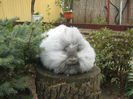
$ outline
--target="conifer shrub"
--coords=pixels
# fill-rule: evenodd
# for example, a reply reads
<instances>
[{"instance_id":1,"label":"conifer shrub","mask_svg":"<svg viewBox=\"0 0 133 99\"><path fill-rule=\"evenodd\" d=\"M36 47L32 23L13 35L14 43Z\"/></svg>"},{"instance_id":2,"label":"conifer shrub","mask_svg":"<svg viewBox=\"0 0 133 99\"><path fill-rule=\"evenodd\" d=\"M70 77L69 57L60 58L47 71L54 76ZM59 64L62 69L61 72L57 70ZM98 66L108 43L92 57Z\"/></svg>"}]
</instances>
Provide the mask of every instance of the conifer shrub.
<instances>
[{"instance_id":1,"label":"conifer shrub","mask_svg":"<svg viewBox=\"0 0 133 99\"><path fill-rule=\"evenodd\" d=\"M106 28L104 28L102 29L97 31L93 31L91 34L91 39L90 36L87 36L87 37L89 41L93 46L95 50L97 55L95 64L101 68L102 76L102 82L110 84L115 84L122 88L125 86L127 74L131 69L130 62L133 55L133 29L131 29L125 32L118 32L110 30Z\"/></svg>"},{"instance_id":2,"label":"conifer shrub","mask_svg":"<svg viewBox=\"0 0 133 99\"><path fill-rule=\"evenodd\" d=\"M40 51L39 46L41 41L44 37L41 36L43 32L44 32L53 26L49 24L47 25L46 23L45 25L40 22L40 20L35 22L30 23L24 22L26 23L22 24L15 25L15 21L19 18L14 18L10 20L0 20L0 99L8 98L9 99L14 99L14 97L19 96L18 99L20 99L20 95L18 95L22 93L25 94L21 91L23 91L28 87L24 84L26 83L27 79L24 74L26 71L27 73L30 65L28 64L35 64L35 61L39 56ZM32 95L30 95L28 99L32 99ZM26 97L26 95L22 95L23 99L25 99L24 96ZM16 97L15 99L17 99Z\"/></svg>"}]
</instances>

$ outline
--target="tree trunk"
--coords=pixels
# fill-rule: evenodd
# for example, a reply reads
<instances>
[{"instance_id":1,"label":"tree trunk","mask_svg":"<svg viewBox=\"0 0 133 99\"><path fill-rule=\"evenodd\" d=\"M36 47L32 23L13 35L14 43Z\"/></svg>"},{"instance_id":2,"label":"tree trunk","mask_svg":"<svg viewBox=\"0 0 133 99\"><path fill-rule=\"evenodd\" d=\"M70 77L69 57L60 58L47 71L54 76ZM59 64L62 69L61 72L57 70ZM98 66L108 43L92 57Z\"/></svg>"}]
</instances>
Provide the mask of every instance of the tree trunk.
<instances>
[{"instance_id":1,"label":"tree trunk","mask_svg":"<svg viewBox=\"0 0 133 99\"><path fill-rule=\"evenodd\" d=\"M31 3L31 21L33 21L33 17L34 11L35 0L32 0Z\"/></svg>"},{"instance_id":2,"label":"tree trunk","mask_svg":"<svg viewBox=\"0 0 133 99\"><path fill-rule=\"evenodd\" d=\"M36 72L37 70L36 81L35 79L37 93L38 95L38 99L99 99L100 93L101 93L100 88L100 69L96 66L94 66L91 71L90 71L86 73L74 75L66 76L68 75L59 74L55 74L52 72L41 67L37 67Z\"/></svg>"}]
</instances>

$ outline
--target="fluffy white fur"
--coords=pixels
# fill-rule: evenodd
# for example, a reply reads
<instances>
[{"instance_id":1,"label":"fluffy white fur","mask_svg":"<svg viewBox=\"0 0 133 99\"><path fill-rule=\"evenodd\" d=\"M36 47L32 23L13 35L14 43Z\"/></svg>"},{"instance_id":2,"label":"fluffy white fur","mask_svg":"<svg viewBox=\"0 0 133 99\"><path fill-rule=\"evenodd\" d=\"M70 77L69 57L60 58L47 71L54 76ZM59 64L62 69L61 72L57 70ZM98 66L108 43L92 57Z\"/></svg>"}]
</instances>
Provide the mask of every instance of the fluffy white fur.
<instances>
[{"instance_id":1,"label":"fluffy white fur","mask_svg":"<svg viewBox=\"0 0 133 99\"><path fill-rule=\"evenodd\" d=\"M86 40L85 39L76 27L68 27L64 25L61 25L57 27L48 31L49 32L42 34L45 35L43 36L48 35L48 37L42 40L41 45L40 43L40 48L44 48L41 53L40 56L42 62L45 67L51 70L54 70L55 73L62 73L65 71L61 71L60 67L61 63L65 61L67 58L68 57L65 51L64 50L65 47L71 44L77 46L81 50L77 51L77 55L79 63L79 68L81 69L77 71L75 70L70 71L72 72L65 72L65 74L75 74L79 72L83 73L84 72L88 71L93 67L95 60L95 53L94 49L90 46L89 42Z\"/></svg>"}]
</instances>

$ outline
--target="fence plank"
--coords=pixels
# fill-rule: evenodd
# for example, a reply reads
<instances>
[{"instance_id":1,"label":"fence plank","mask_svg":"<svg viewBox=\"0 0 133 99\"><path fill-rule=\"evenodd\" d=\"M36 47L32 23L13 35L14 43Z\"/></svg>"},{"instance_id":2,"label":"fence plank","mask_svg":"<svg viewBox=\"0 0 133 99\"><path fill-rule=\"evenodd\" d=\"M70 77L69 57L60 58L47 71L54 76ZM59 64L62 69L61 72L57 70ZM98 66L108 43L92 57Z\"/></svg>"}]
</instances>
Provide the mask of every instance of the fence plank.
<instances>
[{"instance_id":1,"label":"fence plank","mask_svg":"<svg viewBox=\"0 0 133 99\"><path fill-rule=\"evenodd\" d=\"M102 19L106 20L106 16L105 12L106 12L104 7L105 5L105 0L81 0L78 2L74 2L74 23L92 23L98 18L104 18Z\"/></svg>"},{"instance_id":2,"label":"fence plank","mask_svg":"<svg viewBox=\"0 0 133 99\"><path fill-rule=\"evenodd\" d=\"M73 12L74 10L74 15L73 20L74 18L74 23L84 23L85 15L84 17L85 13L85 8L87 7L84 6L86 2L86 0L79 0L81 1L74 2L74 8ZM76 12L76 13L75 14L75 12Z\"/></svg>"},{"instance_id":3,"label":"fence plank","mask_svg":"<svg viewBox=\"0 0 133 99\"><path fill-rule=\"evenodd\" d=\"M99 18L101 18L101 19L106 21L107 15L107 1L109 0L81 0L78 2L74 2L74 18L73 16L74 21L72 22L80 24L84 23L93 24L91 23L96 23ZM119 0L110 0L110 24L119 24ZM126 3L127 1L128 0L123 0L123 9L124 11L122 17L122 24L126 24L125 25L127 24L127 7ZM129 23L130 25L133 24L133 0L130 0L130 8ZM117 14L117 23L115 22L115 18ZM126 7L125 6L126 4Z\"/></svg>"},{"instance_id":4,"label":"fence plank","mask_svg":"<svg viewBox=\"0 0 133 99\"><path fill-rule=\"evenodd\" d=\"M9 19L17 16L18 17L21 19L19 21L23 22L26 21L31 21L31 0L0 0L0 19L4 19L7 18ZM60 17L60 13L62 10L60 7L55 5L55 0L36 0L35 3L35 12L39 12L44 18L44 20L42 21L49 22L47 21L58 20L56 19ZM48 7L49 4L49 9ZM49 16L48 14L49 12Z\"/></svg>"}]
</instances>

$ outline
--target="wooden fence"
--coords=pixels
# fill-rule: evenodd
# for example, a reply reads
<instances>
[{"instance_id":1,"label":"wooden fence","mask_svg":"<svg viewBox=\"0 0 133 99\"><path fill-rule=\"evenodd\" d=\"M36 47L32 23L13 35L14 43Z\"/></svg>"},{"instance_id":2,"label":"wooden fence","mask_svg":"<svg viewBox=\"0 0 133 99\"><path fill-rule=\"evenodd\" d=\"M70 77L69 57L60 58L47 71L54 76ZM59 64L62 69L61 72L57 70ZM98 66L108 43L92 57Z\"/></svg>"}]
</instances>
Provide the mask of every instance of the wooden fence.
<instances>
[{"instance_id":1,"label":"wooden fence","mask_svg":"<svg viewBox=\"0 0 133 99\"><path fill-rule=\"evenodd\" d=\"M89 24L98 22L99 19L104 20L106 23L107 19L107 11L108 3L107 1L109 0L82 0L74 2L74 11L73 9L74 13L73 22L76 23L89 23ZM110 0L110 17L109 21L110 23L108 24L115 24L119 23L119 0ZM127 0L123 0L123 11L122 20L122 24L131 24L129 25L133 24L133 0L130 0L129 15L129 23L127 23L127 10L128 8L126 4ZM126 8L125 6L126 5Z\"/></svg>"},{"instance_id":2,"label":"wooden fence","mask_svg":"<svg viewBox=\"0 0 133 99\"><path fill-rule=\"evenodd\" d=\"M31 21L31 0L0 0L0 19L11 18L16 17L16 16L20 18L20 20L18 20L22 22L27 21ZM35 5L35 12L39 12L44 18L44 20L42 21L47 22L53 20L55 20L60 17L61 8L59 8L59 7L55 5L55 0L36 0Z\"/></svg>"}]
</instances>

